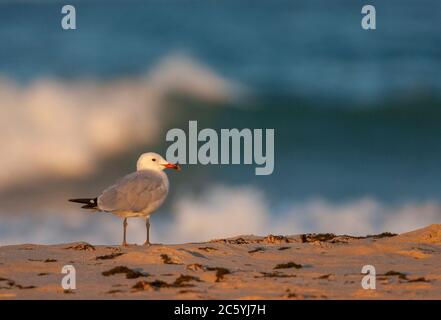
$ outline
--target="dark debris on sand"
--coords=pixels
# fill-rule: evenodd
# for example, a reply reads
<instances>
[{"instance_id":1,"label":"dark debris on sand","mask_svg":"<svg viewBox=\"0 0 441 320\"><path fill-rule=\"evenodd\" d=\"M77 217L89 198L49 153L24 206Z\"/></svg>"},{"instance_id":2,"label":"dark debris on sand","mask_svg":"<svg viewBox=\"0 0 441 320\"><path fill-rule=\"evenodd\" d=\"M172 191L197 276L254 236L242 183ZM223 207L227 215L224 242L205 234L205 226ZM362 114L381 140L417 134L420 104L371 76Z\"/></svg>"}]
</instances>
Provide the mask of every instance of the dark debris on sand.
<instances>
[{"instance_id":1,"label":"dark debris on sand","mask_svg":"<svg viewBox=\"0 0 441 320\"><path fill-rule=\"evenodd\" d=\"M324 275L320 276L316 279L328 279L333 275L331 274L326 274Z\"/></svg>"},{"instance_id":2,"label":"dark debris on sand","mask_svg":"<svg viewBox=\"0 0 441 320\"><path fill-rule=\"evenodd\" d=\"M288 262L286 263L278 264L273 268L276 269L283 269L292 268L299 269L303 267L302 265L292 262Z\"/></svg>"},{"instance_id":3,"label":"dark debris on sand","mask_svg":"<svg viewBox=\"0 0 441 320\"><path fill-rule=\"evenodd\" d=\"M120 256L124 254L125 253L119 252L115 253L113 253L106 255L98 256L94 259L99 260L106 260L113 259Z\"/></svg>"},{"instance_id":4,"label":"dark debris on sand","mask_svg":"<svg viewBox=\"0 0 441 320\"><path fill-rule=\"evenodd\" d=\"M94 251L96 250L94 246L88 243L84 243L86 242L82 243L81 243L64 248L66 249L70 249L82 251Z\"/></svg>"},{"instance_id":5,"label":"dark debris on sand","mask_svg":"<svg viewBox=\"0 0 441 320\"><path fill-rule=\"evenodd\" d=\"M167 254L161 254L161 258L162 258L164 264L173 264L177 265L181 263L177 263L172 260Z\"/></svg>"},{"instance_id":6,"label":"dark debris on sand","mask_svg":"<svg viewBox=\"0 0 441 320\"><path fill-rule=\"evenodd\" d=\"M263 242L269 244L274 244L289 243L290 241L288 237L280 235L273 235L271 234L269 235L263 239Z\"/></svg>"},{"instance_id":7,"label":"dark debris on sand","mask_svg":"<svg viewBox=\"0 0 441 320\"><path fill-rule=\"evenodd\" d=\"M228 274L231 274L230 270L227 269L222 267L206 267L205 269L208 271L216 271L216 282L219 282L224 279L224 276Z\"/></svg>"},{"instance_id":8,"label":"dark debris on sand","mask_svg":"<svg viewBox=\"0 0 441 320\"><path fill-rule=\"evenodd\" d=\"M340 243L347 243L351 240L370 239L375 239L373 240L384 238L393 237L397 235L393 233L388 232L384 232L379 234L374 235L360 236L338 235L331 233L321 233L317 234L313 233L300 235L300 241L303 243L319 242ZM246 238L240 237L229 239L216 239L209 242L216 243L225 243L238 245L258 243L269 244L280 244L298 242L298 238L280 235L273 235L271 234L263 238ZM284 247L280 250L288 249L290 247Z\"/></svg>"},{"instance_id":9,"label":"dark debris on sand","mask_svg":"<svg viewBox=\"0 0 441 320\"><path fill-rule=\"evenodd\" d=\"M0 277L0 289L11 289L15 288L22 289L32 289L37 288L37 287L33 285L27 286L25 286L18 284L13 280L6 278L4 278ZM1 285L2 282L6 282L7 287L1 286Z\"/></svg>"},{"instance_id":10,"label":"dark debris on sand","mask_svg":"<svg viewBox=\"0 0 441 320\"><path fill-rule=\"evenodd\" d=\"M290 274L285 274L281 272L261 272L262 276L255 276L255 278L291 278L296 277L296 275Z\"/></svg>"},{"instance_id":11,"label":"dark debris on sand","mask_svg":"<svg viewBox=\"0 0 441 320\"><path fill-rule=\"evenodd\" d=\"M392 276L397 276L400 280L404 280L408 282L406 283L424 282L425 282L429 283L430 281L423 277L413 278L415 279L409 279L407 274L400 272L392 270L391 270L380 276L387 276L385 277Z\"/></svg>"},{"instance_id":12,"label":"dark debris on sand","mask_svg":"<svg viewBox=\"0 0 441 320\"><path fill-rule=\"evenodd\" d=\"M332 233L308 234L302 234L300 237L302 243L319 242L340 243L346 243L350 240L371 239L378 239L392 237L398 235L393 233L386 232L379 234L375 235L360 236L360 237L356 236L342 235L336 235Z\"/></svg>"},{"instance_id":13,"label":"dark debris on sand","mask_svg":"<svg viewBox=\"0 0 441 320\"><path fill-rule=\"evenodd\" d=\"M161 288L174 288L195 287L193 286L195 285L188 283L192 281L201 282L201 281L198 277L187 275L182 275L182 274L172 283L168 283L166 282L161 280L147 281L141 280L143 281L139 281L131 288L139 291L151 289L157 290Z\"/></svg>"},{"instance_id":14,"label":"dark debris on sand","mask_svg":"<svg viewBox=\"0 0 441 320\"><path fill-rule=\"evenodd\" d=\"M141 277L147 277L150 275L147 273L145 273L131 269L125 266L118 266L106 271L102 272L103 277L104 276L109 276L122 273L126 274L126 278L129 279L133 279Z\"/></svg>"},{"instance_id":15,"label":"dark debris on sand","mask_svg":"<svg viewBox=\"0 0 441 320\"><path fill-rule=\"evenodd\" d=\"M189 275L182 275L182 274L175 280L174 285L175 286L179 286L177 287L185 286L188 282L192 281L201 282L201 280L197 277Z\"/></svg>"},{"instance_id":16,"label":"dark debris on sand","mask_svg":"<svg viewBox=\"0 0 441 320\"><path fill-rule=\"evenodd\" d=\"M403 273L391 270L391 271L386 272L383 276L398 276L398 278L404 280L408 280L407 277L407 275Z\"/></svg>"},{"instance_id":17,"label":"dark debris on sand","mask_svg":"<svg viewBox=\"0 0 441 320\"><path fill-rule=\"evenodd\" d=\"M407 281L411 283L416 282L427 282L427 283L431 281L429 280L428 280L423 277L418 277L420 278L410 279Z\"/></svg>"}]
</instances>

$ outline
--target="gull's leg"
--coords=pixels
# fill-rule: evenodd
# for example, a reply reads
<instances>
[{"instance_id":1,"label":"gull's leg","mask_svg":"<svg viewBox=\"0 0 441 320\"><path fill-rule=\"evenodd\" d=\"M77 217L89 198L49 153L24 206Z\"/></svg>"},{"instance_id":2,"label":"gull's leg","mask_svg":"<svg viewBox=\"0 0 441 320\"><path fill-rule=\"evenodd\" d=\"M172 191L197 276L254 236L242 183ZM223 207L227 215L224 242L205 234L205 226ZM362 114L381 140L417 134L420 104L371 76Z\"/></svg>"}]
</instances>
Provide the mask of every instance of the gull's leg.
<instances>
[{"instance_id":1,"label":"gull's leg","mask_svg":"<svg viewBox=\"0 0 441 320\"><path fill-rule=\"evenodd\" d=\"M146 240L144 244L144 245L149 246L150 246L149 236L150 230L150 218L148 215L146 218Z\"/></svg>"},{"instance_id":2,"label":"gull's leg","mask_svg":"<svg viewBox=\"0 0 441 320\"><path fill-rule=\"evenodd\" d=\"M128 246L127 242L126 241L126 231L128 223L127 222L127 218L124 218L123 225L123 239L122 246Z\"/></svg>"}]
</instances>

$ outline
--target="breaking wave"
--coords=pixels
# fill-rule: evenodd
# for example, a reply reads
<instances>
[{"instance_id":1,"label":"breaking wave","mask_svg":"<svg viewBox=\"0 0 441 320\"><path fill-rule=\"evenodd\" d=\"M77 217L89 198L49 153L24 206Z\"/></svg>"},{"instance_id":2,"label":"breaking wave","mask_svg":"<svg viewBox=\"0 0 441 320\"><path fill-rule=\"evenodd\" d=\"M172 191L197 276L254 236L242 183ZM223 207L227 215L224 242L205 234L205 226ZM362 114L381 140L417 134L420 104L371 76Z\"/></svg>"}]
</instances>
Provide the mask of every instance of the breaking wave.
<instances>
[{"instance_id":1,"label":"breaking wave","mask_svg":"<svg viewBox=\"0 0 441 320\"><path fill-rule=\"evenodd\" d=\"M166 105L166 96L172 93L178 92L203 101L226 101L233 95L233 85L206 67L188 58L180 56L170 56L159 62L145 77L121 79L105 82L89 80L67 82L50 79L39 79L24 87L5 79L0 79L0 126L1 130L0 141L5 156L0 158L0 190L5 187L25 182L31 179L54 175L59 176L78 176L86 174L94 169L100 159L120 153L136 145L151 144L157 138L161 128L164 124L161 115Z\"/></svg>"},{"instance_id":2,"label":"breaking wave","mask_svg":"<svg viewBox=\"0 0 441 320\"><path fill-rule=\"evenodd\" d=\"M217 186L198 196L193 195L182 198L175 203L174 212L176 220L169 225L172 230L160 234L171 234L164 240L181 242L186 241L198 241L244 234L251 234L264 235L271 233L276 234L290 234L328 232L339 234L364 235L385 232L385 231L401 233L441 221L441 203L434 201L410 202L404 202L394 205L383 203L373 198L365 197L343 202L332 202L322 198L311 199L300 202L285 203L277 209L275 205L270 202L264 193L254 187L237 187Z\"/></svg>"},{"instance_id":3,"label":"breaking wave","mask_svg":"<svg viewBox=\"0 0 441 320\"><path fill-rule=\"evenodd\" d=\"M344 202L331 202L325 199L312 199L298 203L287 203L280 209L276 210L268 200L264 193L254 187L247 186L237 187L221 185L211 188L199 195L190 194L184 195L177 199L172 208L173 216L169 219L161 219L161 211L152 216L152 238L154 242L174 243L203 241L247 234L264 235L271 234L296 234L314 232L330 232L338 234L361 235L380 233L385 231L399 233L406 232L441 221L441 203L436 201L406 202L395 205L386 204L372 198L366 197ZM34 216L5 216L0 227L0 244L9 244L29 242L42 243L55 243L77 241L85 241L97 244L118 244L121 238L122 227L121 218L108 214L85 214L74 210L70 211L66 210L61 218L57 213ZM141 243L145 240L145 228L142 219L129 219L128 237L130 241Z\"/></svg>"}]
</instances>

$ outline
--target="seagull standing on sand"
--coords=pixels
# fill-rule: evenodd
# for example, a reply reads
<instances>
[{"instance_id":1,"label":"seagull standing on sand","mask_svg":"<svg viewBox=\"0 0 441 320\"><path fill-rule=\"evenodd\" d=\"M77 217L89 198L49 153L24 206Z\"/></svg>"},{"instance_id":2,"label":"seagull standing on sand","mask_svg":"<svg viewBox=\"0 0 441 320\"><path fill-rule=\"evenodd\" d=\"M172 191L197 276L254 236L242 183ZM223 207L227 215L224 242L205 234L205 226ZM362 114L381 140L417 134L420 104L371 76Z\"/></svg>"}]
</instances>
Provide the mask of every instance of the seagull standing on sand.
<instances>
[{"instance_id":1,"label":"seagull standing on sand","mask_svg":"<svg viewBox=\"0 0 441 320\"><path fill-rule=\"evenodd\" d=\"M150 152L141 155L138 160L137 165L137 171L129 174L120 179L113 185L104 190L98 197L94 198L71 199L68 201L85 204L82 208L101 211L111 213L124 218L123 223L123 240L122 245L127 246L126 238L127 218L132 217L146 217L146 242L143 244L149 246L150 215L161 206L167 196L169 188L169 182L167 176L163 171L166 168L180 170L179 165L168 162L158 154Z\"/></svg>"}]
</instances>

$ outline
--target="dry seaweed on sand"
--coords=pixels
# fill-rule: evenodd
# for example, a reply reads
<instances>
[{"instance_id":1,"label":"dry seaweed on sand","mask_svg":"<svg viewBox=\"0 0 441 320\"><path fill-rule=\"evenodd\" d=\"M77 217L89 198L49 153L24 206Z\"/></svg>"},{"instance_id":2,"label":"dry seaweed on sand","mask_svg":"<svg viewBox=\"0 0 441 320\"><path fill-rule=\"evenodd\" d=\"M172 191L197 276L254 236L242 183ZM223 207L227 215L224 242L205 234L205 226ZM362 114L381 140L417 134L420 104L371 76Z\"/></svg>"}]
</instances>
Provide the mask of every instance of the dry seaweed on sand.
<instances>
[{"instance_id":1,"label":"dry seaweed on sand","mask_svg":"<svg viewBox=\"0 0 441 320\"><path fill-rule=\"evenodd\" d=\"M284 243L288 243L290 242L288 238L286 236L278 235L273 235L271 234L267 236L263 239L263 242L270 244L277 244Z\"/></svg>"},{"instance_id":2,"label":"dry seaweed on sand","mask_svg":"<svg viewBox=\"0 0 441 320\"><path fill-rule=\"evenodd\" d=\"M378 239L392 237L398 235L393 233L388 232L384 232L379 234L374 235L360 236L338 235L331 233L307 234L302 234L300 237L302 243L319 242L340 243L346 243L350 240L371 239Z\"/></svg>"},{"instance_id":3,"label":"dry seaweed on sand","mask_svg":"<svg viewBox=\"0 0 441 320\"><path fill-rule=\"evenodd\" d=\"M0 282L6 282L7 286L8 287L4 287L0 286L0 289L10 289L14 288L23 289L32 289L37 288L36 286L32 285L28 286L24 286L17 283L16 282L16 281L9 279L0 277Z\"/></svg>"},{"instance_id":4,"label":"dry seaweed on sand","mask_svg":"<svg viewBox=\"0 0 441 320\"><path fill-rule=\"evenodd\" d=\"M187 275L181 275L171 284L161 280L147 281L141 280L143 281L138 281L131 289L140 290L153 289L157 290L161 288L174 288L193 287L194 285L187 283L191 281L201 282L202 281L198 278L193 276Z\"/></svg>"},{"instance_id":5,"label":"dry seaweed on sand","mask_svg":"<svg viewBox=\"0 0 441 320\"><path fill-rule=\"evenodd\" d=\"M236 237L238 238L228 239L219 239L211 240L210 243L224 243L240 245L243 244L248 244L251 242L242 237Z\"/></svg>"},{"instance_id":6,"label":"dry seaweed on sand","mask_svg":"<svg viewBox=\"0 0 441 320\"><path fill-rule=\"evenodd\" d=\"M336 236L335 234L329 233L326 233L322 234L303 234L301 235L301 239L302 243L315 242L315 241L324 242L333 240Z\"/></svg>"},{"instance_id":7,"label":"dry seaweed on sand","mask_svg":"<svg viewBox=\"0 0 441 320\"><path fill-rule=\"evenodd\" d=\"M226 240L227 243L234 244L246 244L250 243L245 239L240 237L235 239L230 239Z\"/></svg>"},{"instance_id":8,"label":"dry seaweed on sand","mask_svg":"<svg viewBox=\"0 0 441 320\"><path fill-rule=\"evenodd\" d=\"M255 278L291 278L296 277L296 275L290 274L285 274L281 272L261 272L262 276L255 276Z\"/></svg>"},{"instance_id":9,"label":"dry seaweed on sand","mask_svg":"<svg viewBox=\"0 0 441 320\"><path fill-rule=\"evenodd\" d=\"M224 276L228 274L231 274L230 270L227 269L222 267L206 267L206 270L209 271L216 271L216 282L219 282L224 279Z\"/></svg>"},{"instance_id":10,"label":"dry seaweed on sand","mask_svg":"<svg viewBox=\"0 0 441 320\"><path fill-rule=\"evenodd\" d=\"M106 271L102 272L103 277L104 276L109 276L122 273L126 274L126 278L129 279L133 279L141 277L148 277L149 275L148 273L138 272L140 271L133 270L125 266L118 266Z\"/></svg>"},{"instance_id":11,"label":"dry seaweed on sand","mask_svg":"<svg viewBox=\"0 0 441 320\"><path fill-rule=\"evenodd\" d=\"M407 275L403 273L391 270L391 271L386 272L383 276L398 276L398 278L402 280L406 280L408 283L421 282L429 282L431 281L423 277L419 277L414 279L409 279Z\"/></svg>"},{"instance_id":12,"label":"dry seaweed on sand","mask_svg":"<svg viewBox=\"0 0 441 320\"><path fill-rule=\"evenodd\" d=\"M177 263L172 260L172 258L166 254L161 254L161 258L164 264L175 264L177 265L181 263Z\"/></svg>"},{"instance_id":13,"label":"dry seaweed on sand","mask_svg":"<svg viewBox=\"0 0 441 320\"><path fill-rule=\"evenodd\" d=\"M88 243L84 242L85 243L81 243L70 246L65 248L66 249L70 249L82 251L94 251L96 250L94 246Z\"/></svg>"},{"instance_id":14,"label":"dry seaweed on sand","mask_svg":"<svg viewBox=\"0 0 441 320\"><path fill-rule=\"evenodd\" d=\"M106 255L98 256L94 259L97 260L106 260L113 259L120 256L124 254L125 253L119 252L115 253L113 253Z\"/></svg>"},{"instance_id":15,"label":"dry seaweed on sand","mask_svg":"<svg viewBox=\"0 0 441 320\"><path fill-rule=\"evenodd\" d=\"M139 281L131 288L138 291L142 290L151 289L167 288L171 286L171 285L161 280L147 281L141 280L143 281Z\"/></svg>"},{"instance_id":16,"label":"dry seaweed on sand","mask_svg":"<svg viewBox=\"0 0 441 320\"><path fill-rule=\"evenodd\" d=\"M328 279L333 275L331 274L326 274L324 275L320 276L316 279Z\"/></svg>"},{"instance_id":17,"label":"dry seaweed on sand","mask_svg":"<svg viewBox=\"0 0 441 320\"><path fill-rule=\"evenodd\" d=\"M398 276L398 278L405 280L409 280L407 279L407 275L403 273L392 270L387 272L383 275L386 276Z\"/></svg>"},{"instance_id":18,"label":"dry seaweed on sand","mask_svg":"<svg viewBox=\"0 0 441 320\"><path fill-rule=\"evenodd\" d=\"M273 268L276 269L283 269L292 268L299 269L303 267L302 265L292 262L288 262L286 263L278 264Z\"/></svg>"},{"instance_id":19,"label":"dry seaweed on sand","mask_svg":"<svg viewBox=\"0 0 441 320\"><path fill-rule=\"evenodd\" d=\"M197 277L189 275L182 275L182 274L175 280L174 285L175 286L185 286L188 282L192 281L201 282L201 280Z\"/></svg>"},{"instance_id":20,"label":"dry seaweed on sand","mask_svg":"<svg viewBox=\"0 0 441 320\"><path fill-rule=\"evenodd\" d=\"M360 237L363 238L373 238L377 239L384 238L393 237L397 236L397 234L389 232L384 232L379 234L373 235L368 235L365 237Z\"/></svg>"},{"instance_id":21,"label":"dry seaweed on sand","mask_svg":"<svg viewBox=\"0 0 441 320\"><path fill-rule=\"evenodd\" d=\"M427 283L431 281L429 280L427 280L427 279L423 277L418 277L420 278L410 279L407 281L411 283L416 282L427 282Z\"/></svg>"}]
</instances>

